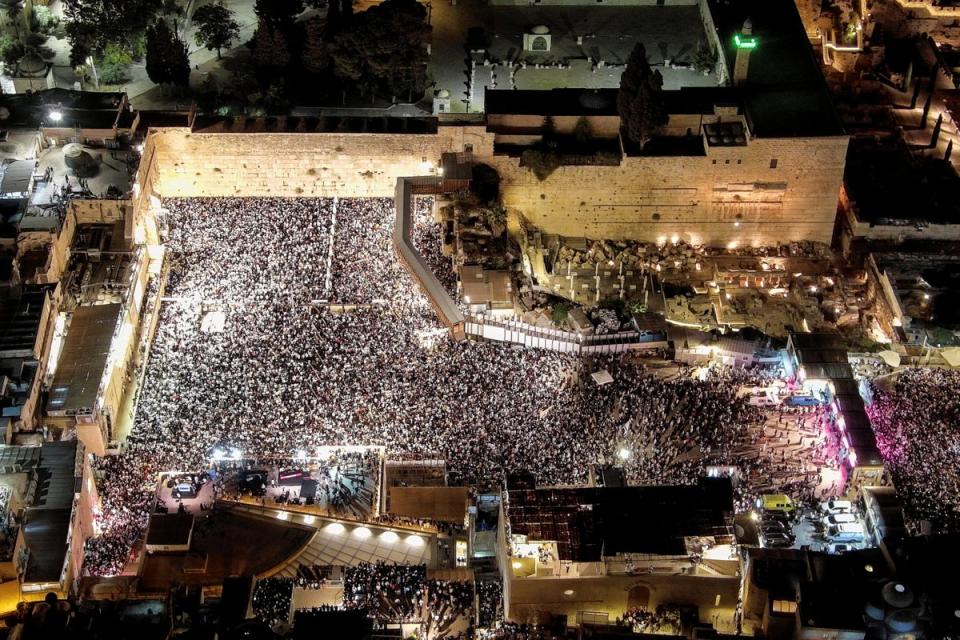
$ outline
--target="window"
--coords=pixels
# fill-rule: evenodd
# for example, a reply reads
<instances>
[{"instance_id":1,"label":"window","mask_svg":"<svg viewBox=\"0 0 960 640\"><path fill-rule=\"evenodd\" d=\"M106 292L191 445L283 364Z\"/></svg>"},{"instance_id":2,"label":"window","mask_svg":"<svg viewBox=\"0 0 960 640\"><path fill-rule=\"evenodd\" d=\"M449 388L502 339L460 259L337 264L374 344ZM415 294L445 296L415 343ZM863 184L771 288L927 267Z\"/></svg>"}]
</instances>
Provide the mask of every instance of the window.
<instances>
[{"instance_id":1,"label":"window","mask_svg":"<svg viewBox=\"0 0 960 640\"><path fill-rule=\"evenodd\" d=\"M473 144L471 143L467 143L469 144L464 144L464 152L467 153L472 153L473 151Z\"/></svg>"},{"instance_id":2,"label":"window","mask_svg":"<svg viewBox=\"0 0 960 640\"><path fill-rule=\"evenodd\" d=\"M776 169L778 166L778 159L771 159L770 161L769 168L772 169Z\"/></svg>"},{"instance_id":3,"label":"window","mask_svg":"<svg viewBox=\"0 0 960 640\"><path fill-rule=\"evenodd\" d=\"M715 159L713 159L712 162L713 165L717 164L717 160Z\"/></svg>"},{"instance_id":4,"label":"window","mask_svg":"<svg viewBox=\"0 0 960 640\"><path fill-rule=\"evenodd\" d=\"M738 159L737 162L738 165L742 164L742 160L740 159Z\"/></svg>"},{"instance_id":5,"label":"window","mask_svg":"<svg viewBox=\"0 0 960 640\"><path fill-rule=\"evenodd\" d=\"M730 160L728 158L726 161L725 159L725 164L728 165L730 164Z\"/></svg>"},{"instance_id":6,"label":"window","mask_svg":"<svg viewBox=\"0 0 960 640\"><path fill-rule=\"evenodd\" d=\"M778 613L795 613L797 610L797 604L795 601L781 600L773 600L773 612Z\"/></svg>"}]
</instances>

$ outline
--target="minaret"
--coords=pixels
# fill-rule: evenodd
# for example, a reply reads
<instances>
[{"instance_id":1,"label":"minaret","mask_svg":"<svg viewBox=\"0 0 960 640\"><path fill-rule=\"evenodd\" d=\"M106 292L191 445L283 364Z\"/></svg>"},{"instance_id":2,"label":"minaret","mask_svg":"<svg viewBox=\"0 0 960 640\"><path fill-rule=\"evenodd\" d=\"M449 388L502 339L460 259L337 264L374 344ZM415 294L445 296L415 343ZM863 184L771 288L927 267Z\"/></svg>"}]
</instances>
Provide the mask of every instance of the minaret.
<instances>
[{"instance_id":1,"label":"minaret","mask_svg":"<svg viewBox=\"0 0 960 640\"><path fill-rule=\"evenodd\" d=\"M747 79L750 56L753 50L757 45L757 40L752 33L752 20L748 17L745 21L739 33L736 34L734 38L736 53L733 76L733 83L738 86L744 84Z\"/></svg>"}]
</instances>

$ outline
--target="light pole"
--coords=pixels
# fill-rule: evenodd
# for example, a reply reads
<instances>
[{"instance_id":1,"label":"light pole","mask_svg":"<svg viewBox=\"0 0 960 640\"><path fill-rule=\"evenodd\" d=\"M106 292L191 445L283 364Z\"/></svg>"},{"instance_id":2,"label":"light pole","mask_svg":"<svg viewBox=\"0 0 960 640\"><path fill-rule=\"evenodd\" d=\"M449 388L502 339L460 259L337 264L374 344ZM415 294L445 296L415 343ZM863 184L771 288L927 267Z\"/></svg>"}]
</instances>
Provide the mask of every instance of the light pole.
<instances>
[{"instance_id":1,"label":"light pole","mask_svg":"<svg viewBox=\"0 0 960 640\"><path fill-rule=\"evenodd\" d=\"M95 64L94 59L91 55L86 58L86 62L90 67L93 75L95 86L98 90L100 88L98 75Z\"/></svg>"}]
</instances>

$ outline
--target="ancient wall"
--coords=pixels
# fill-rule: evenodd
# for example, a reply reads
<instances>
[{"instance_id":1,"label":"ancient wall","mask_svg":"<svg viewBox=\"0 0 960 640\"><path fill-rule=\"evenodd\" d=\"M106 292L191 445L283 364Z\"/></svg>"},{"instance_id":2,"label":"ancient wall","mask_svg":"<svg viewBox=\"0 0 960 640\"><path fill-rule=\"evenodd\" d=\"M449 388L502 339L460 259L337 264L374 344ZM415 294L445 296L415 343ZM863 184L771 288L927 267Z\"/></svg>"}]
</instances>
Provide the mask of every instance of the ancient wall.
<instances>
[{"instance_id":1,"label":"ancient wall","mask_svg":"<svg viewBox=\"0 0 960 640\"><path fill-rule=\"evenodd\" d=\"M185 133L181 130L153 131L150 137L153 148L150 159L157 171L156 180L146 175L142 182L145 195L155 192L167 197L232 196L284 196L393 197L398 177L427 175L438 163L443 152L464 151L464 144L473 144L477 154L493 146L483 127L445 127L437 134L377 135L373 134L246 133L232 134Z\"/></svg>"},{"instance_id":2,"label":"ancient wall","mask_svg":"<svg viewBox=\"0 0 960 640\"><path fill-rule=\"evenodd\" d=\"M426 175L444 152L461 152L471 144L475 160L493 165L501 173L503 199L514 221L521 216L547 232L573 236L624 238L652 241L676 238L696 244L754 246L801 240L831 241L847 143L847 138L781 139L751 139L749 146L711 148L705 157L625 157L620 167L600 166L562 167L542 183L515 158L492 155L493 136L481 126L442 126L435 135L237 133L196 134L183 129L154 130L148 137L139 179L138 215L148 208L150 196L292 196L393 197L397 177Z\"/></svg>"},{"instance_id":3,"label":"ancient wall","mask_svg":"<svg viewBox=\"0 0 960 640\"><path fill-rule=\"evenodd\" d=\"M625 157L620 167L590 166L560 167L542 183L515 158L497 157L492 162L501 174L503 200L511 214L518 214L546 232L572 236L627 238L655 242L676 238L693 244L755 246L802 240L831 242L847 144L846 137L810 139L753 139L748 146L710 148L706 157Z\"/></svg>"}]
</instances>

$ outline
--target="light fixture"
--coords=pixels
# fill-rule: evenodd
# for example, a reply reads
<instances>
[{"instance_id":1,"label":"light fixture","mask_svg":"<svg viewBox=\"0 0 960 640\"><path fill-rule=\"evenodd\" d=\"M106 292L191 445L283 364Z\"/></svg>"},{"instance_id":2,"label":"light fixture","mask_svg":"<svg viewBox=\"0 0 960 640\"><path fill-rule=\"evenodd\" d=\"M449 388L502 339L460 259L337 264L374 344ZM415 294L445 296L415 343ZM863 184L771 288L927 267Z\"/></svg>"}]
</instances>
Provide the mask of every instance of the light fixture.
<instances>
[{"instance_id":1,"label":"light fixture","mask_svg":"<svg viewBox=\"0 0 960 640\"><path fill-rule=\"evenodd\" d=\"M277 513L277 518L281 520L287 520L289 516L287 512L285 511L281 511Z\"/></svg>"},{"instance_id":2,"label":"light fixture","mask_svg":"<svg viewBox=\"0 0 960 640\"><path fill-rule=\"evenodd\" d=\"M325 527L325 532L335 535L340 535L345 532L345 528L343 524L336 522L332 522Z\"/></svg>"},{"instance_id":3,"label":"light fixture","mask_svg":"<svg viewBox=\"0 0 960 640\"><path fill-rule=\"evenodd\" d=\"M399 538L398 534L396 532L387 530L380 534L380 539L385 542L391 544L395 543Z\"/></svg>"},{"instance_id":4,"label":"light fixture","mask_svg":"<svg viewBox=\"0 0 960 640\"><path fill-rule=\"evenodd\" d=\"M515 570L520 570L522 567L522 563L518 561L514 561L513 563L512 561L512 568Z\"/></svg>"},{"instance_id":5,"label":"light fixture","mask_svg":"<svg viewBox=\"0 0 960 640\"><path fill-rule=\"evenodd\" d=\"M624 461L630 458L631 454L630 450L624 447L622 447L617 451L617 455L619 459Z\"/></svg>"},{"instance_id":6,"label":"light fixture","mask_svg":"<svg viewBox=\"0 0 960 640\"><path fill-rule=\"evenodd\" d=\"M354 537L361 539L366 539L371 537L372 533L369 528L363 526L355 528L352 533Z\"/></svg>"},{"instance_id":7,"label":"light fixture","mask_svg":"<svg viewBox=\"0 0 960 640\"><path fill-rule=\"evenodd\" d=\"M304 515L303 517L304 523L309 525L314 523L315 519L315 517L311 515Z\"/></svg>"},{"instance_id":8,"label":"light fixture","mask_svg":"<svg viewBox=\"0 0 960 640\"><path fill-rule=\"evenodd\" d=\"M58 110L51 110L48 114L48 116L52 122L60 122L62 118L62 113Z\"/></svg>"},{"instance_id":9,"label":"light fixture","mask_svg":"<svg viewBox=\"0 0 960 640\"><path fill-rule=\"evenodd\" d=\"M415 535L410 535L405 539L406 545L413 547L424 547L425 543L422 537Z\"/></svg>"},{"instance_id":10,"label":"light fixture","mask_svg":"<svg viewBox=\"0 0 960 640\"><path fill-rule=\"evenodd\" d=\"M571 589L567 589L562 593L566 596L573 596L575 593L575 591Z\"/></svg>"}]
</instances>

